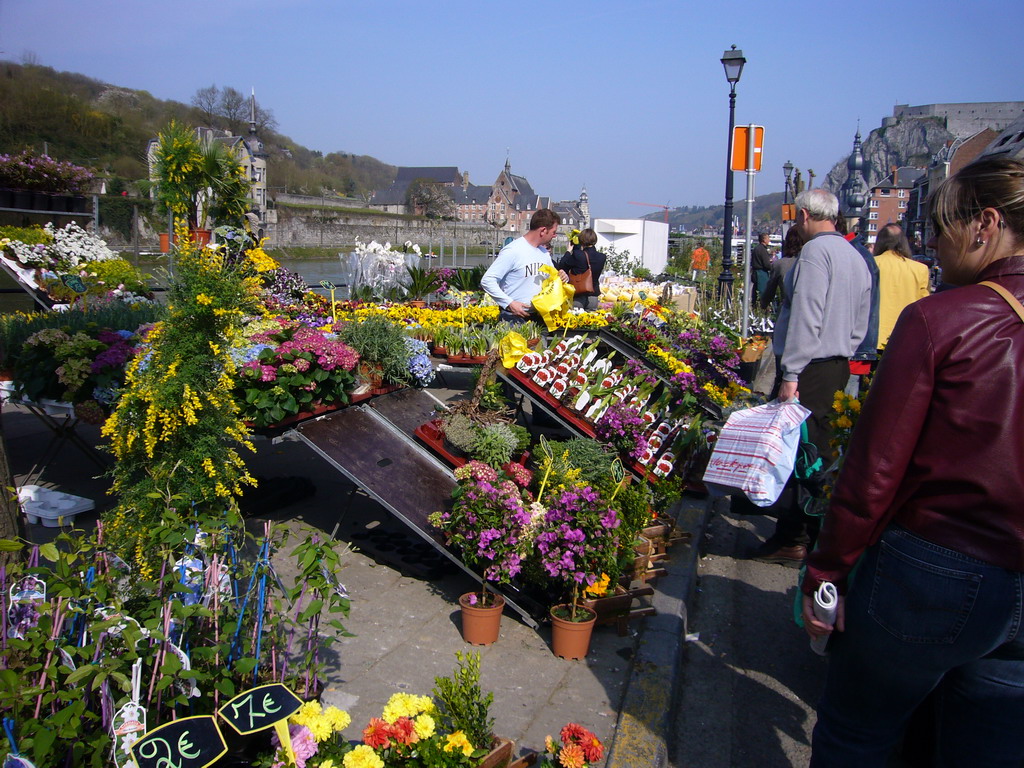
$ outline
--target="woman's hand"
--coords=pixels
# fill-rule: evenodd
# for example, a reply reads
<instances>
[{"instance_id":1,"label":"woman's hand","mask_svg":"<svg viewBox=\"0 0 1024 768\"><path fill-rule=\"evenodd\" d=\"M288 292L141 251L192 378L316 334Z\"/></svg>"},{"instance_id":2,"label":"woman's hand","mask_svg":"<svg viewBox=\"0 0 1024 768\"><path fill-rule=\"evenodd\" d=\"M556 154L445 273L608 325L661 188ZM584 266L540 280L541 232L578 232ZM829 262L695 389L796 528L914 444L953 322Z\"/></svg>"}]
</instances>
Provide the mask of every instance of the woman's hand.
<instances>
[{"instance_id":1,"label":"woman's hand","mask_svg":"<svg viewBox=\"0 0 1024 768\"><path fill-rule=\"evenodd\" d=\"M837 599L836 612L836 621L834 626L823 623L815 617L813 610L813 597L805 594L802 599L802 614L805 630L812 639L829 634L834 630L845 631L845 597L840 595Z\"/></svg>"}]
</instances>

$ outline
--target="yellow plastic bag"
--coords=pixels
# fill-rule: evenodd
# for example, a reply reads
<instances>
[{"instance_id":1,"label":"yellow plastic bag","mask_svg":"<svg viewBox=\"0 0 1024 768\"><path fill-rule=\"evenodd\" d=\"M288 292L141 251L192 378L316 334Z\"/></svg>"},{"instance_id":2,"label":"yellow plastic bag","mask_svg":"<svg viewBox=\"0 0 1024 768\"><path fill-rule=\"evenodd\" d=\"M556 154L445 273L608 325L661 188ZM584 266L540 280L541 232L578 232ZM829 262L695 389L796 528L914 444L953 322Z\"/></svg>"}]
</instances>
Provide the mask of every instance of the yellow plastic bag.
<instances>
[{"instance_id":1,"label":"yellow plastic bag","mask_svg":"<svg viewBox=\"0 0 1024 768\"><path fill-rule=\"evenodd\" d=\"M558 321L570 313L575 292L571 284L563 283L556 270L546 265L541 265L540 270L548 276L544 281L539 292L533 297L532 304L543 319L549 332L560 326Z\"/></svg>"},{"instance_id":2,"label":"yellow plastic bag","mask_svg":"<svg viewBox=\"0 0 1024 768\"><path fill-rule=\"evenodd\" d=\"M507 369L514 367L519 361L529 350L527 341L523 336L514 331L509 333L499 341L498 349L501 357L503 366Z\"/></svg>"}]
</instances>

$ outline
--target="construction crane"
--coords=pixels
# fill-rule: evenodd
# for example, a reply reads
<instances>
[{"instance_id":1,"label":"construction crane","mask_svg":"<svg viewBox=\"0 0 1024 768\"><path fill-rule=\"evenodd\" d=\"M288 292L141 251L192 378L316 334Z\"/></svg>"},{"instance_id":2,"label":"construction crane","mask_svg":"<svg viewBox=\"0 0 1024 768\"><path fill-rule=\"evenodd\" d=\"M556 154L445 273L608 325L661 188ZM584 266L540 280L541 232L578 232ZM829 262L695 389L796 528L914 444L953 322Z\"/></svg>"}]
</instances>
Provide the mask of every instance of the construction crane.
<instances>
[{"instance_id":1,"label":"construction crane","mask_svg":"<svg viewBox=\"0 0 1024 768\"><path fill-rule=\"evenodd\" d=\"M653 207L663 209L664 213L664 220L667 225L669 222L669 206L667 205L652 204L648 203L630 201L629 204Z\"/></svg>"}]
</instances>

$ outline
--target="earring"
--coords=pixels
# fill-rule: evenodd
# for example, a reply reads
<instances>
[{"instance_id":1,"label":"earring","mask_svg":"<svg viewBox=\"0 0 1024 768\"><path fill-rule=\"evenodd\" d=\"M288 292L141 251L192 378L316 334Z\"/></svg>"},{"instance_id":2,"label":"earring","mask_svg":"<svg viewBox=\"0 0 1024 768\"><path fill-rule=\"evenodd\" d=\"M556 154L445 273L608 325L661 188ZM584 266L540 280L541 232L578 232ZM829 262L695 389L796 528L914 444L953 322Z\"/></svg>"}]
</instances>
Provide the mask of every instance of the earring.
<instances>
[{"instance_id":1,"label":"earring","mask_svg":"<svg viewBox=\"0 0 1024 768\"><path fill-rule=\"evenodd\" d=\"M985 245L986 241L980 236L975 241L976 246L980 247Z\"/></svg>"}]
</instances>

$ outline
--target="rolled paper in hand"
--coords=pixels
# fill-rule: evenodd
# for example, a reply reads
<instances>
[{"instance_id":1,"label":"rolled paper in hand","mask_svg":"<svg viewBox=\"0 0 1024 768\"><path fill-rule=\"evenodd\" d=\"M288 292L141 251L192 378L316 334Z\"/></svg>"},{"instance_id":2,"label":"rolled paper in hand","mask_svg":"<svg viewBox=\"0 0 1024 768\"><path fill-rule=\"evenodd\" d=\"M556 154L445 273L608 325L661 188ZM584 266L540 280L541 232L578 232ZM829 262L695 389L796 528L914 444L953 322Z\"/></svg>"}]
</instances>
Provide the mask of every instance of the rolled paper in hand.
<instances>
[{"instance_id":1,"label":"rolled paper in hand","mask_svg":"<svg viewBox=\"0 0 1024 768\"><path fill-rule=\"evenodd\" d=\"M831 626L835 623L838 600L838 593L836 587L830 582L822 582L814 594L813 609L814 616L820 621ZM830 635L822 635L811 640L811 650L820 655L826 655L826 645Z\"/></svg>"}]
</instances>

